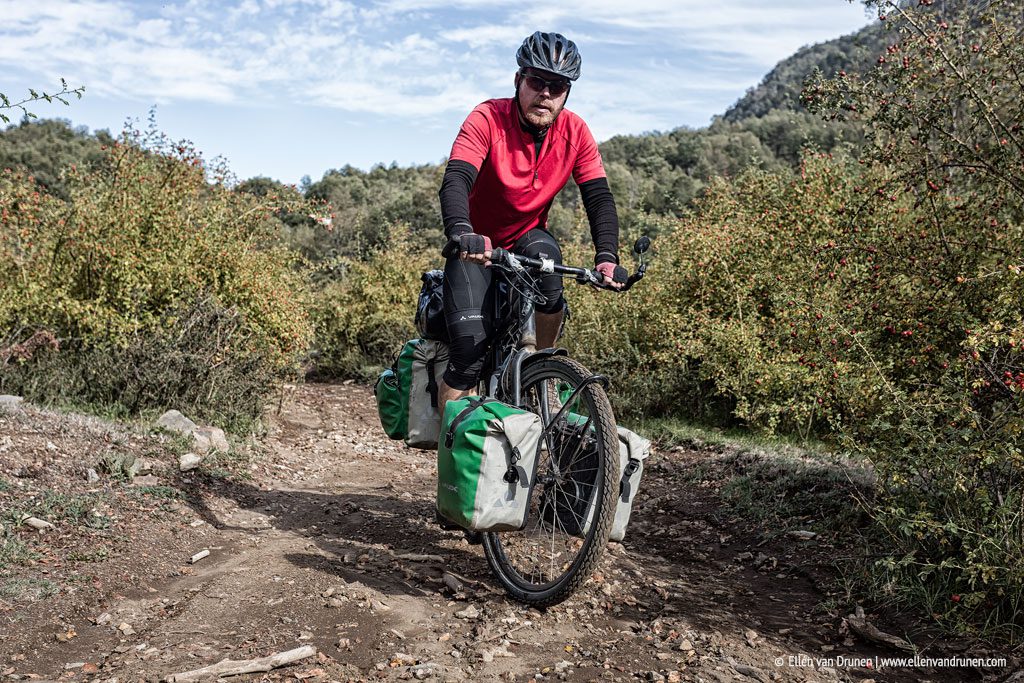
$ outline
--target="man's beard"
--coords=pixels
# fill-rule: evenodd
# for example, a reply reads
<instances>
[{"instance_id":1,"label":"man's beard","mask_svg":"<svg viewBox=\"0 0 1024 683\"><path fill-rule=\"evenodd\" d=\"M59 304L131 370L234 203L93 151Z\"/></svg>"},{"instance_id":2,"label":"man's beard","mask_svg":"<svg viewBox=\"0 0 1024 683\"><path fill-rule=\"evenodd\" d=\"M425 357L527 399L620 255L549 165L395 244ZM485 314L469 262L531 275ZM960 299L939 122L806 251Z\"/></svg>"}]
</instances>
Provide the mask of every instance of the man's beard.
<instances>
[{"instance_id":1,"label":"man's beard","mask_svg":"<svg viewBox=\"0 0 1024 683\"><path fill-rule=\"evenodd\" d=\"M553 110L540 111L532 108L524 109L524 117L528 123L537 128L546 128L553 124L562 108L561 106Z\"/></svg>"}]
</instances>

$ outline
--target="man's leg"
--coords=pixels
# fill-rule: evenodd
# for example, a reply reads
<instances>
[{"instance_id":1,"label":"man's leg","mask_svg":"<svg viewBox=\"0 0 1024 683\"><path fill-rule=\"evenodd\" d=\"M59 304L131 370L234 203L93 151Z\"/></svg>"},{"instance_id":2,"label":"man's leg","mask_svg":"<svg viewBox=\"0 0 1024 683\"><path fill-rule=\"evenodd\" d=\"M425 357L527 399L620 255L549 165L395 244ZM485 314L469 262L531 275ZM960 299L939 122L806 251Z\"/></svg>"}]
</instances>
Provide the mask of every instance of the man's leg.
<instances>
[{"instance_id":1,"label":"man's leg","mask_svg":"<svg viewBox=\"0 0 1024 683\"><path fill-rule=\"evenodd\" d=\"M438 401L440 413L443 417L446 404L451 400L457 400L475 393L472 389L462 390L449 387L442 378L439 384L438 389Z\"/></svg>"},{"instance_id":2,"label":"man's leg","mask_svg":"<svg viewBox=\"0 0 1024 683\"><path fill-rule=\"evenodd\" d=\"M564 309L553 313L546 313L536 312L537 348L541 349L554 347L564 316Z\"/></svg>"}]
</instances>

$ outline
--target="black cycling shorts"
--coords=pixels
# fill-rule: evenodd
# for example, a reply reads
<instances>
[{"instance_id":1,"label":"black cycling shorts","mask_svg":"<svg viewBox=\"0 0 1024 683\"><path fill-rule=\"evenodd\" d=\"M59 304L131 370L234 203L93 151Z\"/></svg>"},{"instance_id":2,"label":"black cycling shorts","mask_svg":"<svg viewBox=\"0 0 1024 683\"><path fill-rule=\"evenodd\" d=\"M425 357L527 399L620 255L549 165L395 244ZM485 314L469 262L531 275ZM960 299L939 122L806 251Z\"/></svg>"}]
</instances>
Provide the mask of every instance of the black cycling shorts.
<instances>
[{"instance_id":1,"label":"black cycling shorts","mask_svg":"<svg viewBox=\"0 0 1024 683\"><path fill-rule=\"evenodd\" d=\"M462 260L456 256L447 260L444 272L444 310L450 341L449 364L444 376L445 383L452 388L462 390L471 389L477 385L487 349L494 334L495 289L490 268ZM552 235L541 227L530 230L518 239L509 251L532 258L553 259L557 264L562 262L560 247ZM561 311L564 306L562 277L550 273L541 279L540 288L547 302L536 307L537 312L550 314Z\"/></svg>"}]
</instances>

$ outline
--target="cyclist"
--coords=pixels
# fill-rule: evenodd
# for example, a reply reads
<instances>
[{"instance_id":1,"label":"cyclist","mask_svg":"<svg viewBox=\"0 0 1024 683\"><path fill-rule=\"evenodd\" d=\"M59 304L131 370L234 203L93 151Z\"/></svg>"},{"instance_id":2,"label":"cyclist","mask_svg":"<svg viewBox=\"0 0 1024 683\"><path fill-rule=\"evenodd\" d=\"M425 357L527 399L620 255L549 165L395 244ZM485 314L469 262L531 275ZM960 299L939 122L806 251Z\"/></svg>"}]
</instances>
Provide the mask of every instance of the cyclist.
<instances>
[{"instance_id":1,"label":"cyclist","mask_svg":"<svg viewBox=\"0 0 1024 683\"><path fill-rule=\"evenodd\" d=\"M580 190L595 247L595 268L604 278L604 283L618 289L627 278L626 269L618 265L618 216L597 145L584 120L564 107L572 84L580 75L581 58L575 43L558 34L538 31L526 38L518 50L514 98L488 100L477 106L464 121L453 145L439 194L445 231L444 311L450 339L449 364L438 390L441 411L447 401L470 395L477 385L487 349L494 333L492 276L488 268L492 247L500 247L528 257L561 260L560 247L546 228L548 211L554 198L572 176ZM548 274L540 284L547 303L536 307L537 348L553 347L565 313L561 277Z\"/></svg>"}]
</instances>

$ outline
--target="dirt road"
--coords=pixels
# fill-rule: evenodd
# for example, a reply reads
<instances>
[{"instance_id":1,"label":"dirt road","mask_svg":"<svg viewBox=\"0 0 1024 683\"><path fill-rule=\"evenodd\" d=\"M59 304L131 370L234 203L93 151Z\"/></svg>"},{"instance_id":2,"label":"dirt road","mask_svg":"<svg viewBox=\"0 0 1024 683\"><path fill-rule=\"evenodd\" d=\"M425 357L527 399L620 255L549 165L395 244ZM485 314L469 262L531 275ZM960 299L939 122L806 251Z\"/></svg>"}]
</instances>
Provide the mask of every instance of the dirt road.
<instances>
[{"instance_id":1,"label":"dirt road","mask_svg":"<svg viewBox=\"0 0 1024 683\"><path fill-rule=\"evenodd\" d=\"M122 437L122 448L148 453L156 462L142 495L124 497L116 483L102 481L90 485L105 496L108 525L92 525L59 543L59 529L42 541L20 529L16 538L37 557L9 567L0 599L0 674L7 679L154 680L228 659L244 661L311 644L317 655L250 679L350 680L405 679L471 680L900 681L1005 680L1012 668L925 670L847 665L853 660L901 654L860 640L846 630L836 602L820 590L835 549L822 539L803 541L768 535L723 511L713 484L694 476L694 464L708 455L680 451L655 453L648 463L633 524L623 545L611 545L600 571L578 596L542 613L509 601L492 581L480 548L433 524L434 462L432 453L412 450L383 436L366 386L313 384L294 388L272 419L264 455L249 468L250 479L224 478L210 467L182 475L166 450L150 450L151 435ZM0 421L9 445L0 451L9 504L24 491L80 476L89 459L110 445L104 428L29 409ZM188 558L206 548L211 554L191 565ZM33 580L49 582L53 589L34 590ZM830 668L827 656L847 660Z\"/></svg>"}]
</instances>

